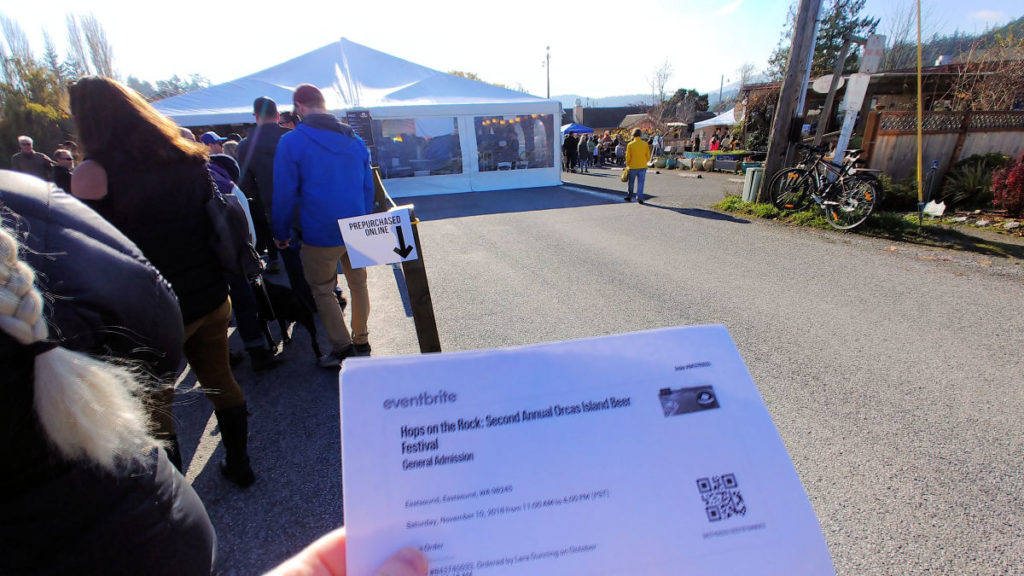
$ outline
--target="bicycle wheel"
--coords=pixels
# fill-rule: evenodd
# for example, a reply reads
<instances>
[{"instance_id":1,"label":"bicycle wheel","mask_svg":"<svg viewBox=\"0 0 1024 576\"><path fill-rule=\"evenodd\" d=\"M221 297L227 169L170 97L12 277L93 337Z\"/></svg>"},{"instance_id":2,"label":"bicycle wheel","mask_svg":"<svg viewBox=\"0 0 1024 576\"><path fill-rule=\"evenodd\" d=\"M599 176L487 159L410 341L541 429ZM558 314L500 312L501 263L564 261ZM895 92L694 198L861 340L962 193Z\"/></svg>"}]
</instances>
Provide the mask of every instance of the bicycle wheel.
<instances>
[{"instance_id":1,"label":"bicycle wheel","mask_svg":"<svg viewBox=\"0 0 1024 576\"><path fill-rule=\"evenodd\" d=\"M808 192L813 185L812 179L808 175L807 170L800 168L789 168L776 173L772 178L769 184L768 191L771 201L778 210L794 210L801 206Z\"/></svg>"},{"instance_id":2,"label":"bicycle wheel","mask_svg":"<svg viewBox=\"0 0 1024 576\"><path fill-rule=\"evenodd\" d=\"M823 204L829 224L837 229L851 229L863 223L873 211L880 196L876 186L880 186L875 179L855 175L833 185L837 191L835 195L825 200Z\"/></svg>"}]
</instances>

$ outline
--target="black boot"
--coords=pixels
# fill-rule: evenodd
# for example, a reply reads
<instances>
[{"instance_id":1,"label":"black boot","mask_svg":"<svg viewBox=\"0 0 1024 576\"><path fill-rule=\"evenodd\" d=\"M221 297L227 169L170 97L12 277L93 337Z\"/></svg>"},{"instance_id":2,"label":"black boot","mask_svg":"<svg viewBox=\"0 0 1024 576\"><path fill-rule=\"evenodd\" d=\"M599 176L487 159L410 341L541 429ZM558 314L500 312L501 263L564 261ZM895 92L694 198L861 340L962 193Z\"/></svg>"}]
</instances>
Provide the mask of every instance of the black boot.
<instances>
[{"instance_id":1,"label":"black boot","mask_svg":"<svg viewBox=\"0 0 1024 576\"><path fill-rule=\"evenodd\" d=\"M281 358L272 351L260 346L255 347L246 348L250 358L251 364L251 369L255 372L261 372L273 369L281 363Z\"/></svg>"},{"instance_id":2,"label":"black boot","mask_svg":"<svg viewBox=\"0 0 1024 576\"><path fill-rule=\"evenodd\" d=\"M167 445L165 452L166 452L168 459L177 469L180 473L184 474L182 467L182 459L180 451L180 446L177 435L175 433L166 441Z\"/></svg>"},{"instance_id":3,"label":"black boot","mask_svg":"<svg viewBox=\"0 0 1024 576\"><path fill-rule=\"evenodd\" d=\"M221 471L226 478L242 488L250 486L255 480L254 473L250 466L250 461L247 452L247 411L245 403L241 405L226 409L215 411L216 416L220 430L222 442L226 452L225 462L221 464Z\"/></svg>"}]
</instances>

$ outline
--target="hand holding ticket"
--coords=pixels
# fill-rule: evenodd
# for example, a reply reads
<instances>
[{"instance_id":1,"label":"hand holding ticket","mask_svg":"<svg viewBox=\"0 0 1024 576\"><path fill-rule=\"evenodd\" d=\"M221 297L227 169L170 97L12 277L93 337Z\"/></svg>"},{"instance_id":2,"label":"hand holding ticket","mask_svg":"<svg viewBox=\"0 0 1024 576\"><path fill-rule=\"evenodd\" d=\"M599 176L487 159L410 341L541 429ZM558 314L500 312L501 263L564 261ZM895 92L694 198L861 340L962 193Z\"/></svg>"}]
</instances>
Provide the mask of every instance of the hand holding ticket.
<instances>
[{"instance_id":1,"label":"hand holding ticket","mask_svg":"<svg viewBox=\"0 0 1024 576\"><path fill-rule=\"evenodd\" d=\"M820 527L778 433L727 331L719 325L668 329L511 349L393 358L347 360L341 375L343 477L349 575L371 574L396 549L413 545L428 555L431 575L702 574L835 574Z\"/></svg>"}]
</instances>

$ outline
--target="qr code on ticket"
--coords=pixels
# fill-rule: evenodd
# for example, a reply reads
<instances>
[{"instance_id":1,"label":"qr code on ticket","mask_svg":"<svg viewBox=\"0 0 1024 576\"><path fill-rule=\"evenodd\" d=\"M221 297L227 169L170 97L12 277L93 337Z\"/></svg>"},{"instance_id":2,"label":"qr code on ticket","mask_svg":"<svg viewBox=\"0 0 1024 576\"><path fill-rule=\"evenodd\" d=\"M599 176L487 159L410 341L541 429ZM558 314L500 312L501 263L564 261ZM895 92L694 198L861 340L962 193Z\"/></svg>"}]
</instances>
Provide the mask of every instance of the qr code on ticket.
<instances>
[{"instance_id":1,"label":"qr code on ticket","mask_svg":"<svg viewBox=\"0 0 1024 576\"><path fill-rule=\"evenodd\" d=\"M747 511L746 505L739 488L738 481L733 473L713 476L696 479L697 486L704 505L709 522L716 522L736 516L745 516Z\"/></svg>"}]
</instances>

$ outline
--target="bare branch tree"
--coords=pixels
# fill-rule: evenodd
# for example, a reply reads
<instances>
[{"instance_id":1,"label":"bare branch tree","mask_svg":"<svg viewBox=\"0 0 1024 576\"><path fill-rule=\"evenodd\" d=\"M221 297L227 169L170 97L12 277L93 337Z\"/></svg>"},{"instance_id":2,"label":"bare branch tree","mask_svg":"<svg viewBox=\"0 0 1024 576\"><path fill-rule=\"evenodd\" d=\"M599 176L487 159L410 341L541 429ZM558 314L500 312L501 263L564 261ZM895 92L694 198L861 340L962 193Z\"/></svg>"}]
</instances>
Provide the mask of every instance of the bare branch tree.
<instances>
[{"instance_id":1,"label":"bare branch tree","mask_svg":"<svg viewBox=\"0 0 1024 576\"><path fill-rule=\"evenodd\" d=\"M880 70L896 70L907 69L916 67L916 34L917 22L916 5L914 0L901 0L890 5L889 9L881 21L880 28L880 33L886 36L886 46ZM922 6L922 38L933 37L939 23L934 11L927 6ZM928 57L934 54L925 54L925 59L932 60ZM931 65L930 61L924 65Z\"/></svg>"},{"instance_id":2,"label":"bare branch tree","mask_svg":"<svg viewBox=\"0 0 1024 576\"><path fill-rule=\"evenodd\" d=\"M746 62L736 70L740 83L740 87L751 84L756 74L756 68L752 63Z\"/></svg>"},{"instance_id":3,"label":"bare branch tree","mask_svg":"<svg viewBox=\"0 0 1024 576\"><path fill-rule=\"evenodd\" d=\"M97 74L111 78L117 78L113 65L113 49L108 41L104 30L100 22L92 13L80 18L86 41L90 54L92 64Z\"/></svg>"},{"instance_id":4,"label":"bare branch tree","mask_svg":"<svg viewBox=\"0 0 1024 576\"><path fill-rule=\"evenodd\" d=\"M5 51L0 43L0 54L3 58L2 66L4 81L9 84L20 89L27 70L34 62L29 42L26 35L17 22L0 13L0 25L5 39L6 49Z\"/></svg>"},{"instance_id":5,"label":"bare branch tree","mask_svg":"<svg viewBox=\"0 0 1024 576\"><path fill-rule=\"evenodd\" d=\"M979 45L981 41L976 41L966 55L957 64L958 76L948 94L954 110L998 111L1011 110L1024 92L1024 38L1016 38L1011 34L1005 37L1000 36L995 39L995 45L985 50Z\"/></svg>"},{"instance_id":6,"label":"bare branch tree","mask_svg":"<svg viewBox=\"0 0 1024 576\"><path fill-rule=\"evenodd\" d=\"M73 71L75 76L85 75L93 73L90 66L78 21L74 14L66 14L66 21L67 33L69 49L68 58L70 67Z\"/></svg>"},{"instance_id":7,"label":"bare branch tree","mask_svg":"<svg viewBox=\"0 0 1024 576\"><path fill-rule=\"evenodd\" d=\"M0 42L0 83L6 84L10 84L13 73L12 67L13 65L13 59L7 54L7 50L3 42Z\"/></svg>"},{"instance_id":8,"label":"bare branch tree","mask_svg":"<svg viewBox=\"0 0 1024 576\"><path fill-rule=\"evenodd\" d=\"M7 46L10 52L9 57L18 59L29 60L33 58L29 42L26 35L17 22L3 15L0 15L0 21Z\"/></svg>"},{"instance_id":9,"label":"bare branch tree","mask_svg":"<svg viewBox=\"0 0 1024 576\"><path fill-rule=\"evenodd\" d=\"M673 72L671 64L666 59L661 66L653 71L653 75L648 79L651 91L653 102L653 106L651 110L651 115L656 121L660 123L664 112L667 98L666 91L666 85Z\"/></svg>"}]
</instances>

